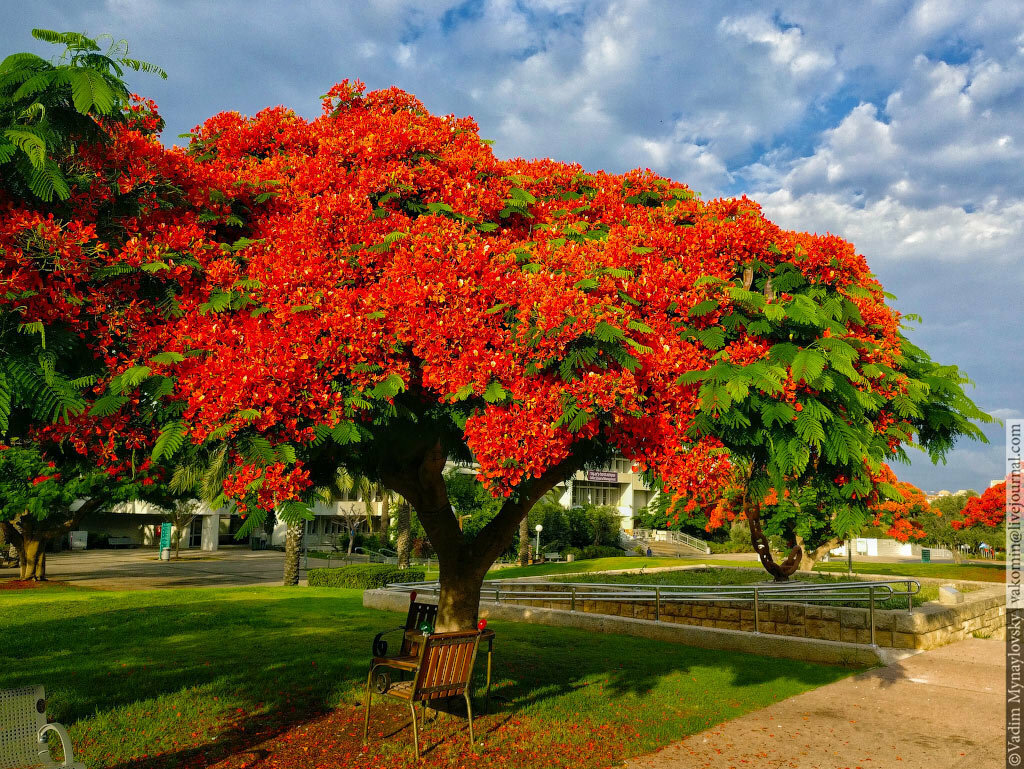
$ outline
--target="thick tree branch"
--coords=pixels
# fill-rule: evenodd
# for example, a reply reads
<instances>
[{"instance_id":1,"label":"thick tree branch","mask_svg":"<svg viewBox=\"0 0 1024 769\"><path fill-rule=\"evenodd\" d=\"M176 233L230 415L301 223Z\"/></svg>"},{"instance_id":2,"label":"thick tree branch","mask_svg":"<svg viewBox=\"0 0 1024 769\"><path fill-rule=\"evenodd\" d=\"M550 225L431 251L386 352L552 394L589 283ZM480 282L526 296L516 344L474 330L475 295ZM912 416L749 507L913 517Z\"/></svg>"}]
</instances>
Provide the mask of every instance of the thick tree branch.
<instances>
[{"instance_id":1,"label":"thick tree branch","mask_svg":"<svg viewBox=\"0 0 1024 769\"><path fill-rule=\"evenodd\" d=\"M477 535L472 544L473 554L487 562L487 568L498 557L511 541L520 522L540 499L559 483L571 476L582 467L584 459L576 455L571 455L560 463L549 468L539 477L523 483L514 499L507 500L498 513Z\"/></svg>"}]
</instances>

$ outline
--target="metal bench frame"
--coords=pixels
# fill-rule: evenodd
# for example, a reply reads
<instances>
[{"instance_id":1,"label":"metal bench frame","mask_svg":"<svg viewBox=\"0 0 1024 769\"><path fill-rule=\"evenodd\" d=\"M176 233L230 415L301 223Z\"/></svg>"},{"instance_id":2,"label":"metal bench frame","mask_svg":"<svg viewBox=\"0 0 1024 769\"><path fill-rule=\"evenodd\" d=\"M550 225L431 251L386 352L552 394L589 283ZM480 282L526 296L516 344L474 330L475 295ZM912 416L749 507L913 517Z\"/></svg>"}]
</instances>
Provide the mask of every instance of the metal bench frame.
<instances>
[{"instance_id":1,"label":"metal bench frame","mask_svg":"<svg viewBox=\"0 0 1024 769\"><path fill-rule=\"evenodd\" d=\"M0 769L18 769L22 767L36 767L72 769L86 769L83 763L74 761L71 742L66 729L60 724L47 722L44 690L43 686L30 686L16 689L0 690ZM57 763L53 760L46 742L48 732L54 732L59 737L64 755L64 763Z\"/></svg>"}]
</instances>

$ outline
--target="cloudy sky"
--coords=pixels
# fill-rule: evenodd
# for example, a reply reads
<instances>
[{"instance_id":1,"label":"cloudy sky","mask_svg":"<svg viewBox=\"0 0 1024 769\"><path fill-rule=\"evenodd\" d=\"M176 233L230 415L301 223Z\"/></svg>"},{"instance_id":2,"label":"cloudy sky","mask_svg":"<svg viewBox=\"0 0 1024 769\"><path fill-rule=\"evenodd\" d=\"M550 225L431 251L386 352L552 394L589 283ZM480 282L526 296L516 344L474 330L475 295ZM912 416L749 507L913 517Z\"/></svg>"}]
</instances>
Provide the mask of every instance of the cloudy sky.
<instances>
[{"instance_id":1,"label":"cloudy sky","mask_svg":"<svg viewBox=\"0 0 1024 769\"><path fill-rule=\"evenodd\" d=\"M975 382L974 400L999 418L1024 416L1023 270L1024 225L1024 4L1016 0L863 0L856 2L697 2L689 0L400 0L315 2L248 0L35 0L5 9L0 53L28 50L52 54L28 35L32 26L107 34L130 41L133 55L164 66L170 79L133 76L132 88L157 100L168 123L167 142L219 110L253 111L282 103L311 118L320 110L317 97L342 78L362 79L371 88L395 85L415 94L435 113L474 116L500 156L551 157L617 172L643 166L687 183L706 197L746 194L761 202L770 218L786 228L839 234L855 242L904 313L917 313L924 320L910 336L940 361L959 364ZM946 466L932 467L924 456L896 472L927 490L977 488L1002 475L1003 428L988 428L991 445L963 444L952 453Z\"/></svg>"}]
</instances>

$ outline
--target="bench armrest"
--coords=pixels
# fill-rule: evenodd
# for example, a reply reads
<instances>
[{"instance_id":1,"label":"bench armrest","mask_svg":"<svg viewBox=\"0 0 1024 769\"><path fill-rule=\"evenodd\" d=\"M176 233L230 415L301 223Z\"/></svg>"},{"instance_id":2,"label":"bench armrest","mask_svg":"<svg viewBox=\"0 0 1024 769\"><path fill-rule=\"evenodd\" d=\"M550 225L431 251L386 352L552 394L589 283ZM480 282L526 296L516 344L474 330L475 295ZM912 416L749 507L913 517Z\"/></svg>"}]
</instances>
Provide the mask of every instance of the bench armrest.
<instances>
[{"instance_id":1,"label":"bench armrest","mask_svg":"<svg viewBox=\"0 0 1024 769\"><path fill-rule=\"evenodd\" d=\"M382 637L388 634L400 631L404 632L406 628L402 625L376 634L372 643L372 653L374 657L383 657L387 656L388 642Z\"/></svg>"},{"instance_id":2,"label":"bench armrest","mask_svg":"<svg viewBox=\"0 0 1024 769\"><path fill-rule=\"evenodd\" d=\"M55 723L50 723L42 727L39 732L37 738L39 743L43 746L39 752L40 758L50 758L49 750L46 744L46 740L45 736L48 731L52 731L56 733L60 740L64 757L64 761L63 766L72 766L74 762L72 746L70 738L66 730L61 724Z\"/></svg>"}]
</instances>

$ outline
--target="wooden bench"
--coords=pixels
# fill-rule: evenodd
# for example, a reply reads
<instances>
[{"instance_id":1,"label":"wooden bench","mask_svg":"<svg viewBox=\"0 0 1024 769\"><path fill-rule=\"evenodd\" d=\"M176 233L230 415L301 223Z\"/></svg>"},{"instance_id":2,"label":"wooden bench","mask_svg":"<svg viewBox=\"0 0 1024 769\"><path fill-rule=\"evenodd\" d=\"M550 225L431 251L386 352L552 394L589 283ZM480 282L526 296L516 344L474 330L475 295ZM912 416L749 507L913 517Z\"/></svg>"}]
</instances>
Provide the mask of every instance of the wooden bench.
<instances>
[{"instance_id":1,"label":"wooden bench","mask_svg":"<svg viewBox=\"0 0 1024 769\"><path fill-rule=\"evenodd\" d=\"M544 561L556 561L556 562L561 560L561 554L557 552L553 552L549 553L544 553Z\"/></svg>"},{"instance_id":2,"label":"wooden bench","mask_svg":"<svg viewBox=\"0 0 1024 769\"><path fill-rule=\"evenodd\" d=\"M466 703L471 748L475 749L472 706L468 688L483 630L474 630L423 635L416 655L412 659L392 658L374 658L366 683L363 744L367 741L370 712L375 677L381 667L412 672L411 680L396 682L380 694L407 702L412 716L413 734L416 759L420 758L418 743L418 727L415 705L419 701L424 714L427 701L462 696Z\"/></svg>"},{"instance_id":3,"label":"wooden bench","mask_svg":"<svg viewBox=\"0 0 1024 769\"><path fill-rule=\"evenodd\" d=\"M113 548L118 547L135 547L136 544L131 537L108 537L108 546Z\"/></svg>"}]
</instances>

